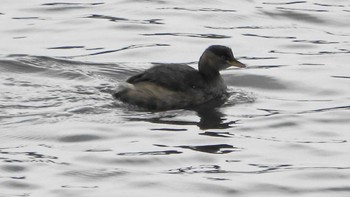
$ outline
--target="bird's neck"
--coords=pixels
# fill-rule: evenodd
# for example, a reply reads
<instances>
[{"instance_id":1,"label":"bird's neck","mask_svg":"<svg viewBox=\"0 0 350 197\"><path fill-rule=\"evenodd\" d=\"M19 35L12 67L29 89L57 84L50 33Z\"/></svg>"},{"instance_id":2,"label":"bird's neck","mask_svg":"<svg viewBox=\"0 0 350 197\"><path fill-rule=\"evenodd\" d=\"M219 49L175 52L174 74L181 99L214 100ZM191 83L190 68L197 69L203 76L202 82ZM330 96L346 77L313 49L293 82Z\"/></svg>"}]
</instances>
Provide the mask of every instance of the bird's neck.
<instances>
[{"instance_id":1,"label":"bird's neck","mask_svg":"<svg viewBox=\"0 0 350 197\"><path fill-rule=\"evenodd\" d=\"M212 80L217 80L215 79L220 78L220 74L218 70L213 68L217 67L215 66L213 61L212 61L208 58L201 58L198 65L198 69L202 76L209 81Z\"/></svg>"},{"instance_id":2,"label":"bird's neck","mask_svg":"<svg viewBox=\"0 0 350 197\"><path fill-rule=\"evenodd\" d=\"M207 67L202 68L204 67L200 68L199 71L204 78L208 81L216 80L220 78L221 77L219 71L211 69Z\"/></svg>"}]
</instances>

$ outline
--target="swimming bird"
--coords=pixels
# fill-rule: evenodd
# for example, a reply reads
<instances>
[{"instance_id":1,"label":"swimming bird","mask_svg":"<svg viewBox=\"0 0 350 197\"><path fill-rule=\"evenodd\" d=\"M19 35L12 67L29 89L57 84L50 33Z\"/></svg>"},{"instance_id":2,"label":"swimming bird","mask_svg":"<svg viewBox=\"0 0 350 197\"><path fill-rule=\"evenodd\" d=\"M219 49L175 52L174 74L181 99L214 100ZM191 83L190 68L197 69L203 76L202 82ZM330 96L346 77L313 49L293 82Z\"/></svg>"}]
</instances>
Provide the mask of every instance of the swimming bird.
<instances>
[{"instance_id":1,"label":"swimming bird","mask_svg":"<svg viewBox=\"0 0 350 197\"><path fill-rule=\"evenodd\" d=\"M118 91L112 95L113 97L123 102L138 106L152 110L163 110L185 108L196 106L207 102L213 99L227 95L227 87L219 72L231 66L245 68L244 64L236 60L230 48L222 45L212 45L205 50L201 56L198 63L198 70L184 64L165 64L157 65L141 73L127 79L126 83L120 86Z\"/></svg>"}]
</instances>

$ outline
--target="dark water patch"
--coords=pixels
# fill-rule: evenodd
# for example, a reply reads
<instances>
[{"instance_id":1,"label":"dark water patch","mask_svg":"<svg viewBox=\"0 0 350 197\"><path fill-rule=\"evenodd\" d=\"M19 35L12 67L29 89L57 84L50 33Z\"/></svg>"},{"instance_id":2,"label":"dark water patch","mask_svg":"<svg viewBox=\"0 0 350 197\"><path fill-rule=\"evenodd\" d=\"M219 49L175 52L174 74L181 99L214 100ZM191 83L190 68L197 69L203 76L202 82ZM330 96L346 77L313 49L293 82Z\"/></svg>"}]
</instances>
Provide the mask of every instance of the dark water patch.
<instances>
[{"instance_id":1,"label":"dark water patch","mask_svg":"<svg viewBox=\"0 0 350 197\"><path fill-rule=\"evenodd\" d=\"M46 19L38 17L12 17L12 19L19 20L46 20Z\"/></svg>"},{"instance_id":2,"label":"dark water patch","mask_svg":"<svg viewBox=\"0 0 350 197\"><path fill-rule=\"evenodd\" d=\"M335 107L323 108L311 110L303 111L296 113L299 114L313 113L324 112L332 111L343 110L349 110L350 108L350 106L337 106Z\"/></svg>"},{"instance_id":3,"label":"dark water patch","mask_svg":"<svg viewBox=\"0 0 350 197\"><path fill-rule=\"evenodd\" d=\"M200 173L211 174L228 173L227 172L226 170L222 170L220 166L218 165L201 165L199 166L193 166L182 168L168 170L166 173L173 174L196 174Z\"/></svg>"},{"instance_id":4,"label":"dark water patch","mask_svg":"<svg viewBox=\"0 0 350 197\"><path fill-rule=\"evenodd\" d=\"M97 189L100 187L98 186L78 186L66 185L62 185L61 188L70 189Z\"/></svg>"},{"instance_id":5,"label":"dark water patch","mask_svg":"<svg viewBox=\"0 0 350 197\"><path fill-rule=\"evenodd\" d=\"M190 146L185 145L181 146L175 146L175 148L179 148L188 149L200 152L215 154L225 154L241 150L240 148L232 146L233 145L223 144L216 144L214 145L208 145ZM154 146L165 148L169 147L170 146L158 144L154 144ZM182 153L181 151L180 153Z\"/></svg>"},{"instance_id":6,"label":"dark water patch","mask_svg":"<svg viewBox=\"0 0 350 197\"><path fill-rule=\"evenodd\" d=\"M327 7L346 7L344 5L340 5L330 4L316 3L313 4L315 5Z\"/></svg>"},{"instance_id":7,"label":"dark water patch","mask_svg":"<svg viewBox=\"0 0 350 197\"><path fill-rule=\"evenodd\" d=\"M283 114L287 113L281 110L269 109L260 108L256 109L259 110L268 113L263 116L268 116L282 114Z\"/></svg>"},{"instance_id":8,"label":"dark water patch","mask_svg":"<svg viewBox=\"0 0 350 197\"><path fill-rule=\"evenodd\" d=\"M105 4L104 2L88 3L70 3L58 2L55 2L51 3L45 3L40 5L47 6L69 6L84 5L100 5Z\"/></svg>"},{"instance_id":9,"label":"dark water patch","mask_svg":"<svg viewBox=\"0 0 350 197\"><path fill-rule=\"evenodd\" d=\"M3 162L10 163L33 163L50 164L65 165L69 165L69 163L63 162L58 162L54 160L46 159L20 159L4 158L0 158Z\"/></svg>"},{"instance_id":10,"label":"dark water patch","mask_svg":"<svg viewBox=\"0 0 350 197\"><path fill-rule=\"evenodd\" d=\"M217 132L209 131L205 131L205 132L198 134L201 135L213 137L219 137L226 138L230 138L234 135L228 132Z\"/></svg>"},{"instance_id":11,"label":"dark water patch","mask_svg":"<svg viewBox=\"0 0 350 197\"><path fill-rule=\"evenodd\" d=\"M350 79L350 76L330 76L334 78L346 79Z\"/></svg>"},{"instance_id":12,"label":"dark water patch","mask_svg":"<svg viewBox=\"0 0 350 197\"><path fill-rule=\"evenodd\" d=\"M0 151L0 154L9 155L23 155L31 159L46 159L55 160L59 158L55 156L53 156L47 155L35 152L16 152L4 151Z\"/></svg>"},{"instance_id":13,"label":"dark water patch","mask_svg":"<svg viewBox=\"0 0 350 197\"><path fill-rule=\"evenodd\" d=\"M142 24L158 24L156 25L165 24L161 22L164 19L154 19L138 20L134 20L125 18L102 15L94 14L89 16L85 17L87 18L98 19L103 19L108 20L112 22L118 22L122 21L126 22Z\"/></svg>"},{"instance_id":14,"label":"dark water patch","mask_svg":"<svg viewBox=\"0 0 350 197\"><path fill-rule=\"evenodd\" d=\"M136 0L133 2L144 3L154 4L158 5L163 4L167 4L170 2L163 0ZM123 1L126 2L130 2L127 0Z\"/></svg>"},{"instance_id":15,"label":"dark water patch","mask_svg":"<svg viewBox=\"0 0 350 197\"><path fill-rule=\"evenodd\" d=\"M152 123L160 124L171 125L179 125L183 126L186 125L195 125L198 123L194 121L190 121L172 120L167 120L167 118L161 117L157 117L141 118L131 117L127 117L126 120L131 121L135 121L139 122L140 121L144 121Z\"/></svg>"},{"instance_id":16,"label":"dark water patch","mask_svg":"<svg viewBox=\"0 0 350 197\"><path fill-rule=\"evenodd\" d=\"M155 156L169 155L178 154L182 154L182 152L181 151L173 150L167 150L163 151L156 151L140 152L131 152L119 153L116 155L123 156L146 156L150 155Z\"/></svg>"},{"instance_id":17,"label":"dark water patch","mask_svg":"<svg viewBox=\"0 0 350 197\"><path fill-rule=\"evenodd\" d=\"M0 166L1 169L7 172L20 172L27 171L27 167L16 165L4 165Z\"/></svg>"},{"instance_id":18,"label":"dark water patch","mask_svg":"<svg viewBox=\"0 0 350 197\"><path fill-rule=\"evenodd\" d=\"M86 48L83 46L60 46L58 47L50 47L46 49L73 49Z\"/></svg>"},{"instance_id":19,"label":"dark water patch","mask_svg":"<svg viewBox=\"0 0 350 197\"><path fill-rule=\"evenodd\" d=\"M232 179L224 178L211 177L207 177L208 180L219 181L228 181Z\"/></svg>"},{"instance_id":20,"label":"dark water patch","mask_svg":"<svg viewBox=\"0 0 350 197\"><path fill-rule=\"evenodd\" d=\"M267 2L263 2L263 4L272 5L284 5L299 4L303 4L308 2L306 1L293 1L289 2L273 2L275 3Z\"/></svg>"},{"instance_id":21,"label":"dark water patch","mask_svg":"<svg viewBox=\"0 0 350 197\"><path fill-rule=\"evenodd\" d=\"M286 36L266 36L254 34L241 34L244 36L258 37L261 38L267 38L272 39L270 38L275 39L296 39L296 37Z\"/></svg>"},{"instance_id":22,"label":"dark water patch","mask_svg":"<svg viewBox=\"0 0 350 197\"><path fill-rule=\"evenodd\" d=\"M148 36L167 36L184 37L202 38L213 39L224 39L231 38L231 36L222 35L216 34L203 34L185 33L153 33L151 34L141 34L139 35Z\"/></svg>"},{"instance_id":23,"label":"dark water patch","mask_svg":"<svg viewBox=\"0 0 350 197\"><path fill-rule=\"evenodd\" d=\"M244 26L228 27L220 27L208 26L204 26L205 28L212 29L231 30L229 29L247 29L252 30L269 29L269 30L276 29L295 29L295 27L293 26Z\"/></svg>"},{"instance_id":24,"label":"dark water patch","mask_svg":"<svg viewBox=\"0 0 350 197\"><path fill-rule=\"evenodd\" d=\"M45 11L53 12L51 11L60 12L61 12L73 10L86 9L96 6L102 5L106 3L102 2L90 3L72 3L58 2L55 2L51 3L47 3L41 4L42 8L40 9L43 9L44 7Z\"/></svg>"},{"instance_id":25,"label":"dark water patch","mask_svg":"<svg viewBox=\"0 0 350 197\"><path fill-rule=\"evenodd\" d=\"M123 170L117 169L89 169L87 170L78 170L66 171L62 173L63 176L67 176L76 178L80 178L84 180L97 180L109 178L118 177L123 176L128 174L128 172Z\"/></svg>"},{"instance_id":26,"label":"dark water patch","mask_svg":"<svg viewBox=\"0 0 350 197\"><path fill-rule=\"evenodd\" d=\"M230 153L235 151L239 151L240 149L231 145L225 144L218 144L214 145L210 145L192 146L178 146L178 147L186 149L188 149L200 152L215 154L225 154Z\"/></svg>"},{"instance_id":27,"label":"dark water patch","mask_svg":"<svg viewBox=\"0 0 350 197\"><path fill-rule=\"evenodd\" d=\"M293 165L288 164L272 165L255 164L247 164L250 166L256 167L263 170L257 171L255 172L262 173L269 173L273 171L275 172L278 171L283 171L287 169L292 169L294 168Z\"/></svg>"},{"instance_id":28,"label":"dark water patch","mask_svg":"<svg viewBox=\"0 0 350 197\"><path fill-rule=\"evenodd\" d=\"M313 63L301 63L303 64L298 64L301 65L314 66L325 66L325 64Z\"/></svg>"},{"instance_id":29,"label":"dark water patch","mask_svg":"<svg viewBox=\"0 0 350 197\"><path fill-rule=\"evenodd\" d=\"M96 135L80 134L82 135L77 135L65 136L58 139L58 141L63 142L73 143L76 142L86 142L98 140L102 139L102 137Z\"/></svg>"},{"instance_id":30,"label":"dark water patch","mask_svg":"<svg viewBox=\"0 0 350 197\"><path fill-rule=\"evenodd\" d=\"M297 8L290 8L280 7L276 7L276 9L280 10L295 11L299 11L314 12L329 12L329 10L313 9Z\"/></svg>"},{"instance_id":31,"label":"dark water patch","mask_svg":"<svg viewBox=\"0 0 350 197\"><path fill-rule=\"evenodd\" d=\"M162 163L169 157L163 157L156 155L149 155L146 157L141 157L129 156L125 155L123 156L119 156L116 158L107 160L102 162L110 163L114 165L118 165L135 166L155 165ZM97 159L95 158L89 158L93 161L95 161Z\"/></svg>"},{"instance_id":32,"label":"dark water patch","mask_svg":"<svg viewBox=\"0 0 350 197\"><path fill-rule=\"evenodd\" d=\"M186 131L189 129L183 129L169 128L159 128L157 129L152 129L150 130L157 131L173 131L177 132L182 131Z\"/></svg>"},{"instance_id":33,"label":"dark water patch","mask_svg":"<svg viewBox=\"0 0 350 197\"><path fill-rule=\"evenodd\" d=\"M101 19L106 19L113 22L120 21L127 21L129 20L125 18L115 17L102 15L98 15L94 14L92 15L86 17L86 18Z\"/></svg>"},{"instance_id":34,"label":"dark water patch","mask_svg":"<svg viewBox=\"0 0 350 197\"><path fill-rule=\"evenodd\" d=\"M93 51L94 50L102 50L106 48L101 47L97 47L95 48L86 48L85 50L89 51L89 50Z\"/></svg>"},{"instance_id":35,"label":"dark water patch","mask_svg":"<svg viewBox=\"0 0 350 197\"><path fill-rule=\"evenodd\" d=\"M1 179L5 179L18 180L24 180L27 178L24 176L7 176L9 177L0 176Z\"/></svg>"},{"instance_id":36,"label":"dark water patch","mask_svg":"<svg viewBox=\"0 0 350 197\"><path fill-rule=\"evenodd\" d=\"M85 150L85 152L110 152L113 150L109 149L87 149L89 150Z\"/></svg>"},{"instance_id":37,"label":"dark water patch","mask_svg":"<svg viewBox=\"0 0 350 197\"><path fill-rule=\"evenodd\" d=\"M241 56L243 57L239 57L239 59L250 60L265 60L278 59L278 57L255 57Z\"/></svg>"},{"instance_id":38,"label":"dark water patch","mask_svg":"<svg viewBox=\"0 0 350 197\"><path fill-rule=\"evenodd\" d=\"M13 37L13 39L23 39L28 37L26 36L16 36L18 37Z\"/></svg>"},{"instance_id":39,"label":"dark water patch","mask_svg":"<svg viewBox=\"0 0 350 197\"><path fill-rule=\"evenodd\" d=\"M322 51L311 53L313 52L308 53L294 52L287 52L272 50L268 52L270 53L283 54L287 54L304 55L308 55L306 56L313 55L330 55L345 54L349 54L350 52L349 50L345 49L338 49L338 51Z\"/></svg>"},{"instance_id":40,"label":"dark water patch","mask_svg":"<svg viewBox=\"0 0 350 197\"><path fill-rule=\"evenodd\" d=\"M32 184L21 181L9 180L11 181L4 181L0 183L0 185L5 187L7 188L20 189L18 190L23 189L38 189L39 187L39 186Z\"/></svg>"},{"instance_id":41,"label":"dark water patch","mask_svg":"<svg viewBox=\"0 0 350 197\"><path fill-rule=\"evenodd\" d=\"M266 15L275 18L283 18L300 21L304 22L308 22L312 23L321 24L328 23L324 20L320 19L320 18L306 13L302 13L294 11L288 10L281 10L277 12L262 11L264 15Z\"/></svg>"},{"instance_id":42,"label":"dark water patch","mask_svg":"<svg viewBox=\"0 0 350 197\"><path fill-rule=\"evenodd\" d=\"M348 186L345 186L341 187L332 187L324 188L323 191L328 192L326 191L333 192L350 192L350 187ZM317 192L317 189L316 190Z\"/></svg>"},{"instance_id":43,"label":"dark water patch","mask_svg":"<svg viewBox=\"0 0 350 197\"><path fill-rule=\"evenodd\" d=\"M305 43L320 44L339 44L339 42L331 42L323 40L293 40L293 42L301 43Z\"/></svg>"},{"instance_id":44,"label":"dark water patch","mask_svg":"<svg viewBox=\"0 0 350 197\"><path fill-rule=\"evenodd\" d=\"M236 10L228 9L209 8L203 8L195 9L179 7L171 7L167 8L157 8L160 10L170 10L168 9L175 10L185 11L198 12L229 12L227 13L233 12L237 12Z\"/></svg>"},{"instance_id":45,"label":"dark water patch","mask_svg":"<svg viewBox=\"0 0 350 197\"><path fill-rule=\"evenodd\" d=\"M294 122L279 122L281 123L277 123L269 125L270 128L279 128L288 127L290 128L299 126L298 125L298 124Z\"/></svg>"}]
</instances>

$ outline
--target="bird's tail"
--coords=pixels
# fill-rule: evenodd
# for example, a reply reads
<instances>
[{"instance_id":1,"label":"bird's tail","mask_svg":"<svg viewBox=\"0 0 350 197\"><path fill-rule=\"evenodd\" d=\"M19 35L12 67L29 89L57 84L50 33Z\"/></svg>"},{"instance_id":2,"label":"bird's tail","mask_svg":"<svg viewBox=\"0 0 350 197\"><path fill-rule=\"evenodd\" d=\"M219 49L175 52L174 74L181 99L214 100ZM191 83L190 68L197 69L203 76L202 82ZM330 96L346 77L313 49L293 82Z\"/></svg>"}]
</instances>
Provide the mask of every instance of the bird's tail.
<instances>
[{"instance_id":1,"label":"bird's tail","mask_svg":"<svg viewBox=\"0 0 350 197\"><path fill-rule=\"evenodd\" d=\"M119 99L123 94L129 90L134 89L134 85L133 85L129 83L120 83L116 88L115 93L113 93L113 97L117 99Z\"/></svg>"}]
</instances>

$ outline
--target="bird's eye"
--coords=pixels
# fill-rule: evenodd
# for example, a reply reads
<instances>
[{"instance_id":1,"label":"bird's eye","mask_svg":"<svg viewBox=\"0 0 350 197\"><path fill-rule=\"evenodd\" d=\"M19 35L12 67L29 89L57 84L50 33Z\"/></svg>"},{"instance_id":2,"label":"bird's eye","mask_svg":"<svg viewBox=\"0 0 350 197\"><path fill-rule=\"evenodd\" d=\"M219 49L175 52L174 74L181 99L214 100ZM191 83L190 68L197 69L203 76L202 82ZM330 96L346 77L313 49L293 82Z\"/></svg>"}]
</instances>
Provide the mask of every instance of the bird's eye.
<instances>
[{"instance_id":1,"label":"bird's eye","mask_svg":"<svg viewBox=\"0 0 350 197\"><path fill-rule=\"evenodd\" d=\"M224 60L227 60L227 56L222 56L220 57Z\"/></svg>"}]
</instances>

